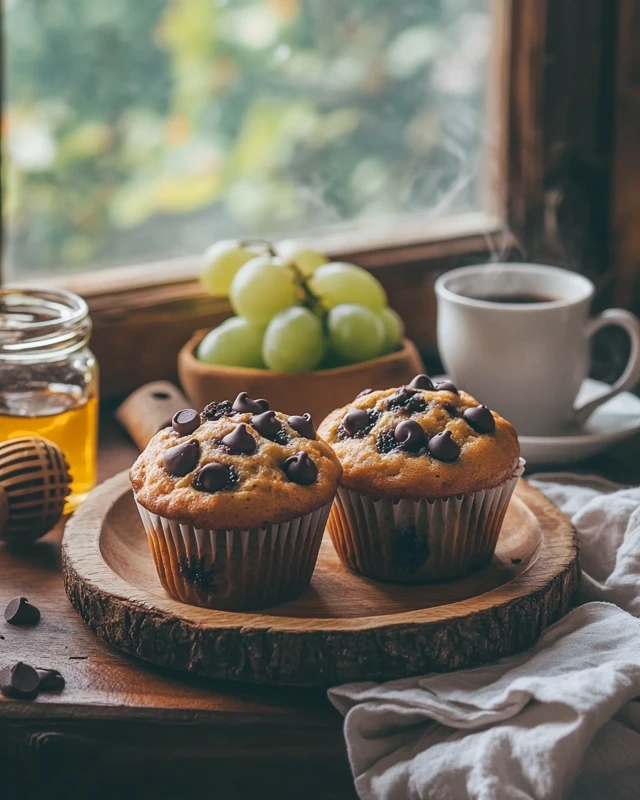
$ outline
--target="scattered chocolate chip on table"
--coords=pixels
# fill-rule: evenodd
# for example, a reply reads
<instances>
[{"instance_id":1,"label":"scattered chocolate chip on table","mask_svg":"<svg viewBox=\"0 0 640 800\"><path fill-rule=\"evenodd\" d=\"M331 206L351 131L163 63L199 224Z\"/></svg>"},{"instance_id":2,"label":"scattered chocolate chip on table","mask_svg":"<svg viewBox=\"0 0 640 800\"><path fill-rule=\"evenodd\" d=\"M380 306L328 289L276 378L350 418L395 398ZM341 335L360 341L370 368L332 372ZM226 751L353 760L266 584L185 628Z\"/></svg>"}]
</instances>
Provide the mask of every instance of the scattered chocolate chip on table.
<instances>
[{"instance_id":1,"label":"scattered chocolate chip on table","mask_svg":"<svg viewBox=\"0 0 640 800\"><path fill-rule=\"evenodd\" d=\"M20 626L34 626L40 621L40 612L38 608L30 603L27 598L19 596L12 599L7 606L4 612L4 617L7 622L13 625Z\"/></svg>"},{"instance_id":2,"label":"scattered chocolate chip on table","mask_svg":"<svg viewBox=\"0 0 640 800\"><path fill-rule=\"evenodd\" d=\"M35 668L39 678L39 689L42 691L61 691L65 686L65 680L61 673L57 669L43 668Z\"/></svg>"},{"instance_id":3,"label":"scattered chocolate chip on table","mask_svg":"<svg viewBox=\"0 0 640 800\"><path fill-rule=\"evenodd\" d=\"M0 691L4 696L16 699L33 699L37 696L40 680L37 671L29 665L22 662L17 663L0 671Z\"/></svg>"}]
</instances>

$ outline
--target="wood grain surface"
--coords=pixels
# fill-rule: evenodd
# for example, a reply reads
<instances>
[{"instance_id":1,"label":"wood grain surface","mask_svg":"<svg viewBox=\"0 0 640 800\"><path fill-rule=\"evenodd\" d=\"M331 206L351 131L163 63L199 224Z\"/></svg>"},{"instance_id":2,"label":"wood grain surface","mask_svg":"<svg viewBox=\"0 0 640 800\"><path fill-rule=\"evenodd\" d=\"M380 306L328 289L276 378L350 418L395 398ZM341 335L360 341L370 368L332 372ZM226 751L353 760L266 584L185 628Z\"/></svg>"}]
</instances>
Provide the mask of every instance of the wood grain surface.
<instances>
[{"instance_id":1,"label":"wood grain surface","mask_svg":"<svg viewBox=\"0 0 640 800\"><path fill-rule=\"evenodd\" d=\"M197 678L157 668L119 652L94 635L71 607L63 589L60 560L61 525L23 553L12 552L0 542L0 669L20 659L35 666L58 668L67 681L63 692L40 694L36 701L27 702L0 697L0 799L27 800L37 797L106 800L113 798L229 799L299 798L300 785L305 786L304 798L336 800L356 798L342 736L342 719L327 701L325 691L246 686ZM101 480L128 467L138 451L112 423L101 429ZM7 624L1 614L7 602L16 595L25 595L42 610L41 622L34 628L18 628Z\"/></svg>"},{"instance_id":2,"label":"wood grain surface","mask_svg":"<svg viewBox=\"0 0 640 800\"><path fill-rule=\"evenodd\" d=\"M43 610L41 623L34 629L13 628L0 619L0 668L20 658L37 666L57 666L68 681L62 694L42 694L34 703L0 698L0 797L4 800L24 800L42 796L102 800L114 798L231 799L301 798L300 786L309 800L352 800L356 797L345 751L341 719L321 690L251 686L198 678L155 667L121 653L94 636L72 608L64 592L60 570L61 526L23 554L12 553L0 544L0 606L22 593ZM100 481L128 468L139 452L104 409L100 445ZM581 468L626 483L640 482L637 454L640 436L626 442Z\"/></svg>"},{"instance_id":3,"label":"wood grain surface","mask_svg":"<svg viewBox=\"0 0 640 800\"><path fill-rule=\"evenodd\" d=\"M478 665L529 647L545 628L566 612L579 576L576 537L569 520L535 489L521 481L506 517L495 558L487 567L461 580L429 585L396 585L368 580L342 567L327 536L324 540L310 590L298 599L262 612L242 613L215 611L182 604L166 596L159 584L143 530L133 500L126 471L97 489L67 527L63 544L63 573L67 592L74 606L93 630L115 646L157 664L217 678L278 684L323 685L362 680L380 680Z\"/></svg>"}]
</instances>

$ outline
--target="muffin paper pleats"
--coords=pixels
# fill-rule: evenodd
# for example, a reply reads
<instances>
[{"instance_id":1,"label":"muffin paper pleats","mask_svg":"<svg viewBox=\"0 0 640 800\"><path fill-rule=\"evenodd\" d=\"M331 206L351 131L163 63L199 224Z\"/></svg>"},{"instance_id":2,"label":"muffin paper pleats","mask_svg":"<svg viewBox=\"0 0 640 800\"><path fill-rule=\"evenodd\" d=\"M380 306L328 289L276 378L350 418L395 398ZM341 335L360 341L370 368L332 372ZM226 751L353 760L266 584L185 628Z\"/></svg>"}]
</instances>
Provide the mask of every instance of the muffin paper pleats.
<instances>
[{"instance_id":1,"label":"muffin paper pleats","mask_svg":"<svg viewBox=\"0 0 640 800\"><path fill-rule=\"evenodd\" d=\"M345 566L370 578L399 582L430 582L458 577L487 563L493 555L505 514L518 479L524 472L524 460L520 458L518 466L511 478L494 488L454 497L421 500L395 499L358 492L340 485L328 522L328 530L337 553Z\"/></svg>"},{"instance_id":2,"label":"muffin paper pleats","mask_svg":"<svg viewBox=\"0 0 640 800\"><path fill-rule=\"evenodd\" d=\"M209 608L239 611L268 607L296 597L309 586L332 503L289 521L242 530L234 529L201 529L153 514L137 503L148 538L160 582L165 590L174 598L186 603Z\"/></svg>"}]
</instances>

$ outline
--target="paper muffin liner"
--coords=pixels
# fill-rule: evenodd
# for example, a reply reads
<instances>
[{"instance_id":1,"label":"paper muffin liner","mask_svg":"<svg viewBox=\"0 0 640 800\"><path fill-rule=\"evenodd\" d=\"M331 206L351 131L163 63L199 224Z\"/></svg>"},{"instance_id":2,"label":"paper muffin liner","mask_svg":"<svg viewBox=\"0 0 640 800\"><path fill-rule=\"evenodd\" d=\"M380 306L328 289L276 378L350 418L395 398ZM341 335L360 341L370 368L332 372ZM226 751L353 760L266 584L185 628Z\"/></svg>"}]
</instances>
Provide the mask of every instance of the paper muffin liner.
<instances>
[{"instance_id":1,"label":"paper muffin liner","mask_svg":"<svg viewBox=\"0 0 640 800\"><path fill-rule=\"evenodd\" d=\"M202 529L157 515L136 503L145 528L160 582L165 590L174 598L188 604L223 610L253 610L281 603L302 593L310 583L331 506L331 502L317 510L289 521L246 529Z\"/></svg>"},{"instance_id":2,"label":"paper muffin liner","mask_svg":"<svg viewBox=\"0 0 640 800\"><path fill-rule=\"evenodd\" d=\"M521 458L513 476L497 487L468 494L435 499L394 499L356 491L340 485L328 522L328 530L337 554L345 566L370 578L398 582L430 582L455 578L484 565L492 558L507 508L519 477L523 474L525 463Z\"/></svg>"}]
</instances>

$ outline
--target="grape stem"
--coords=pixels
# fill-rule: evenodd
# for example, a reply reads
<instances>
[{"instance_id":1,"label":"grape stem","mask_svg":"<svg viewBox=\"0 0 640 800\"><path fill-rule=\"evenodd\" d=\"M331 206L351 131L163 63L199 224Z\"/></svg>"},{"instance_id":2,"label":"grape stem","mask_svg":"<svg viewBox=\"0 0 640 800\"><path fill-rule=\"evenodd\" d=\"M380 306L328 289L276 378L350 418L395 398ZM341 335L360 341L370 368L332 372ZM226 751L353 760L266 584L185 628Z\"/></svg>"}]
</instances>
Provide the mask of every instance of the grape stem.
<instances>
[{"instance_id":1,"label":"grape stem","mask_svg":"<svg viewBox=\"0 0 640 800\"><path fill-rule=\"evenodd\" d=\"M291 260L288 265L293 272L297 285L303 290L304 296L303 305L318 314L318 308L322 313L323 319L326 314L326 310L324 309L318 296L313 293L309 286L307 279L299 269L294 260Z\"/></svg>"},{"instance_id":2,"label":"grape stem","mask_svg":"<svg viewBox=\"0 0 640 800\"><path fill-rule=\"evenodd\" d=\"M320 310L322 314L323 322L326 315L327 311L323 307L318 296L313 293L309 287L307 279L299 269L294 260L287 263L293 273L297 285L302 291L304 295L303 305L316 313ZM243 247L252 247L261 246L271 257L277 257L278 254L272 242L257 238L240 239L239 245Z\"/></svg>"}]
</instances>

